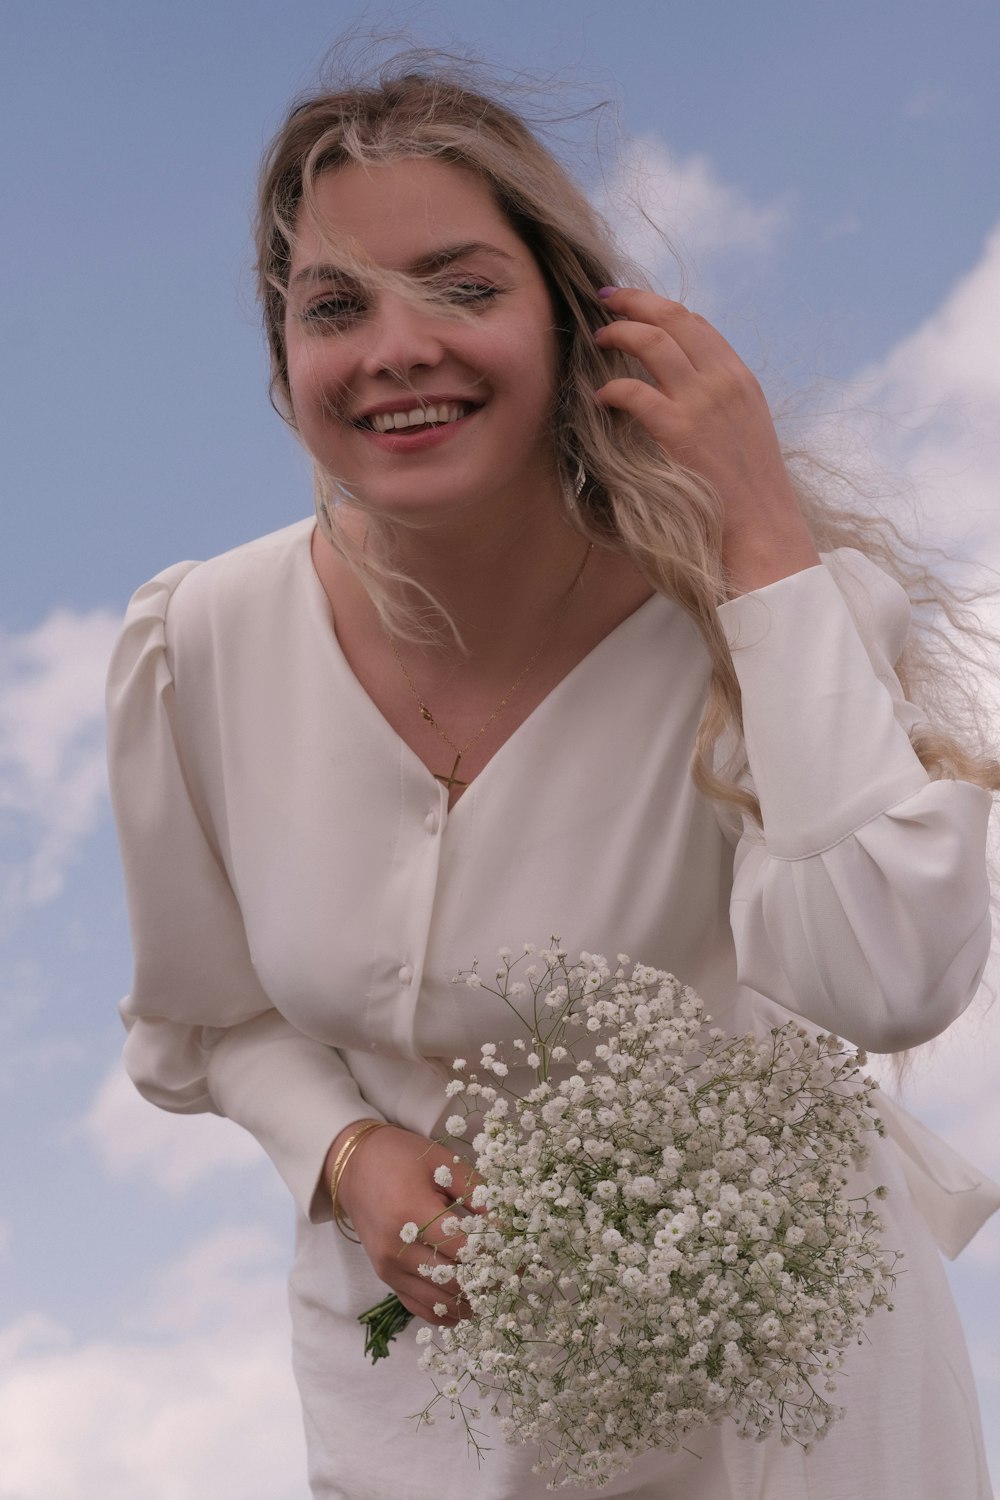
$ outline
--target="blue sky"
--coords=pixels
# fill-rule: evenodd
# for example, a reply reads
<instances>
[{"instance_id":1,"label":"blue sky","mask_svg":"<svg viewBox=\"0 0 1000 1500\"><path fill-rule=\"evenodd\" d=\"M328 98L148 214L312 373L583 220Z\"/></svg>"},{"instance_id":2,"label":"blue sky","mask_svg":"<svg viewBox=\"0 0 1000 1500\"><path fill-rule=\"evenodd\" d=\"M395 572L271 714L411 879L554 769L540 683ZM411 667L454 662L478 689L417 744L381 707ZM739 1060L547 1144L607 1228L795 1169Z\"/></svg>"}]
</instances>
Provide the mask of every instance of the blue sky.
<instances>
[{"instance_id":1,"label":"blue sky","mask_svg":"<svg viewBox=\"0 0 1000 1500\"><path fill-rule=\"evenodd\" d=\"M671 292L679 271L622 207L629 186L654 207L685 256L689 301L718 321L782 406L803 396L813 431L900 476L923 496L928 540L999 565L1000 197L995 160L1000 13L992 3L698 4L493 3L355 7L313 3L4 3L0 7L0 153L6 230L0 296L3 528L0 552L0 1143L0 1500L306 1500L295 1402L287 1367L282 1284L292 1218L283 1190L253 1146L222 1121L173 1119L142 1105L120 1081L115 1003L129 983L130 953L103 776L100 693L108 650L129 593L175 559L207 556L309 512L308 467L267 403L265 362L253 302L248 226L258 156L291 97L314 80L325 51L350 23L404 28L424 44L473 49L498 69L533 70L557 110L611 98L624 139L607 111L598 167L592 121L563 127L561 148ZM914 1067L907 1100L957 1147L1000 1178L1000 1023L981 1005ZM951 1270L977 1372L995 1479L1000 1478L1000 1231L991 1225Z\"/></svg>"}]
</instances>

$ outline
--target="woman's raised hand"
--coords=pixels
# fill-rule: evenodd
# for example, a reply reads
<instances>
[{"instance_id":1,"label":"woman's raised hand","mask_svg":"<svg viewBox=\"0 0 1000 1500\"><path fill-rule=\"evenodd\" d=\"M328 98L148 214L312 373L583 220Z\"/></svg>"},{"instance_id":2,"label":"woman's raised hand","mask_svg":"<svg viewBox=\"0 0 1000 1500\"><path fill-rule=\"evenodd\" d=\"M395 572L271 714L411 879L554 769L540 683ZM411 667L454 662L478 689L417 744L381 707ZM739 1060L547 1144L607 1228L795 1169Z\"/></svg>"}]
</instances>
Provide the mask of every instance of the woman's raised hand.
<instances>
[{"instance_id":1,"label":"woman's raised hand","mask_svg":"<svg viewBox=\"0 0 1000 1500\"><path fill-rule=\"evenodd\" d=\"M818 563L819 559L796 498L765 397L759 383L723 337L705 318L648 290L604 289L600 297L617 320L598 329L595 336L601 347L631 354L643 364L654 384L631 378L614 378L594 393L602 405L623 410L639 421L670 457L711 484L723 505L722 563L732 594L743 593Z\"/></svg>"},{"instance_id":2,"label":"woman's raised hand","mask_svg":"<svg viewBox=\"0 0 1000 1500\"><path fill-rule=\"evenodd\" d=\"M440 1284L419 1273L420 1264L453 1268L465 1235L444 1233L444 1221L453 1216L463 1217L463 1209L448 1210L459 1196L468 1201L476 1181L471 1163L454 1160L455 1153L417 1134L393 1125L366 1134L352 1153L343 1170L338 1189L338 1205L346 1213L378 1277L394 1291L407 1310L431 1323L449 1324L470 1313L467 1305L460 1300L451 1274ZM417 1225L421 1235L411 1243L404 1242L399 1233L408 1222ZM348 1127L336 1140L327 1158L326 1181L339 1144L355 1127ZM435 1171L444 1167L452 1176L450 1187L435 1181ZM443 1315L433 1309L443 1304L447 1310Z\"/></svg>"}]
</instances>

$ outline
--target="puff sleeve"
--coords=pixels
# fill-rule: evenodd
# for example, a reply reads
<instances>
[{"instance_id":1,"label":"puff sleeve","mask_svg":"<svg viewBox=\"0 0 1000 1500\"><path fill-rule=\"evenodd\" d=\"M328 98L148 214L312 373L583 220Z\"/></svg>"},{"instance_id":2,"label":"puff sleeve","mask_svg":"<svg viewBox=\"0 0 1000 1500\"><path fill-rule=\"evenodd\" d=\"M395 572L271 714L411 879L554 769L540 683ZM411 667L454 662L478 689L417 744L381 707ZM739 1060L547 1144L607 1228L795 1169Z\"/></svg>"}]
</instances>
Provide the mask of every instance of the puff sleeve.
<instances>
[{"instance_id":1,"label":"puff sleeve","mask_svg":"<svg viewBox=\"0 0 1000 1500\"><path fill-rule=\"evenodd\" d=\"M189 768L177 731L176 696L169 655L167 615L172 596L197 563L181 563L157 576L133 596L110 666L107 695L110 783L123 863L135 959L134 984L120 1008L128 1033L124 1056L126 1068L139 1091L154 1104L183 1114L213 1110L250 1129L271 1157L303 1212L318 1221L331 1215L318 1178L331 1141L342 1128L361 1116L381 1118L367 1103L338 1052L297 1032L272 1006L254 971L240 912L213 834L211 814Z\"/></svg>"},{"instance_id":2,"label":"puff sleeve","mask_svg":"<svg viewBox=\"0 0 1000 1500\"><path fill-rule=\"evenodd\" d=\"M944 1030L971 1000L985 967L991 940L986 845L991 799L987 790L959 781L931 781L912 750L908 734L921 715L904 700L893 668L909 627L909 603L903 590L861 554L847 548L814 567L722 605L720 615L741 685L749 775L760 801L764 832L748 823L737 845L731 911L740 983L868 1050L888 1053L918 1045Z\"/></svg>"}]
</instances>

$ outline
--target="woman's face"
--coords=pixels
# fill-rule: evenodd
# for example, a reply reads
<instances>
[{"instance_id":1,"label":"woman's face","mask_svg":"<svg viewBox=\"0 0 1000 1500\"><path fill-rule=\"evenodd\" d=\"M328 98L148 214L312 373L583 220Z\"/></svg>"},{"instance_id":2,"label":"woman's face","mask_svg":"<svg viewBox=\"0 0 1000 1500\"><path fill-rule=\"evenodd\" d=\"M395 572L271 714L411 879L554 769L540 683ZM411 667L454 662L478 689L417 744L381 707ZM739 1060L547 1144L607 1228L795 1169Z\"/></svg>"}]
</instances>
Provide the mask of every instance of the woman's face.
<instances>
[{"instance_id":1,"label":"woman's face","mask_svg":"<svg viewBox=\"0 0 1000 1500\"><path fill-rule=\"evenodd\" d=\"M472 506L493 505L558 492L551 426L559 356L551 300L536 262L493 201L487 187L470 172L432 159L409 158L364 168L352 165L327 171L316 182L317 209L328 240L300 213L290 277L286 322L289 381L294 418L299 434L316 460L362 502L387 515L431 518ZM473 315L459 321L431 304L420 306L393 290L365 291L337 262L333 245L345 235L377 265L427 283Z\"/></svg>"}]
</instances>

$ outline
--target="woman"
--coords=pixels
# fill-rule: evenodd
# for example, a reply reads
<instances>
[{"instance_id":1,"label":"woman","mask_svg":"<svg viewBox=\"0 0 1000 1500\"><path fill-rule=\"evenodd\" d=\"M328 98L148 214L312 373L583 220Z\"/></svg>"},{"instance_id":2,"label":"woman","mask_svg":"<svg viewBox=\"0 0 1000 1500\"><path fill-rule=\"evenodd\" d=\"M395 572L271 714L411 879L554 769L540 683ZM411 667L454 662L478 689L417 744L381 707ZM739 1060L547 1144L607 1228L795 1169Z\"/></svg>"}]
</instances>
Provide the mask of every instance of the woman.
<instances>
[{"instance_id":1,"label":"woman","mask_svg":"<svg viewBox=\"0 0 1000 1500\"><path fill-rule=\"evenodd\" d=\"M907 703L893 666L903 655L910 609L903 589L869 560L877 542L792 481L760 387L705 319L638 286L584 198L516 116L444 73L407 74L311 100L292 112L264 164L258 230L260 284L277 401L314 460L318 516L207 563L171 567L135 594L110 676L111 764L137 957L126 1058L137 1087L166 1109L223 1112L258 1136L300 1209L291 1302L314 1497L523 1497L542 1492L526 1454L498 1443L477 1473L457 1422L415 1433L410 1416L428 1400L411 1326L377 1368L364 1363L357 1315L392 1287L420 1320L452 1322L463 1308L418 1274L419 1264L457 1252L437 1226L401 1249L400 1225L433 1221L445 1199L432 1174L451 1154L435 1145L452 1060L512 1034L506 1015L448 980L502 945L558 934L567 950L625 951L682 976L734 1032L794 1013L876 1051L900 1051L943 1031L974 994L990 946L984 833L998 772ZM890 1190L887 1243L908 1253L894 1314L877 1319L841 1390L849 1415L815 1455L710 1430L677 1456L650 1454L605 1495L916 1500L989 1493L970 1371L927 1221L953 1252L993 1207L987 1191L896 1110L875 1168Z\"/></svg>"}]
</instances>

